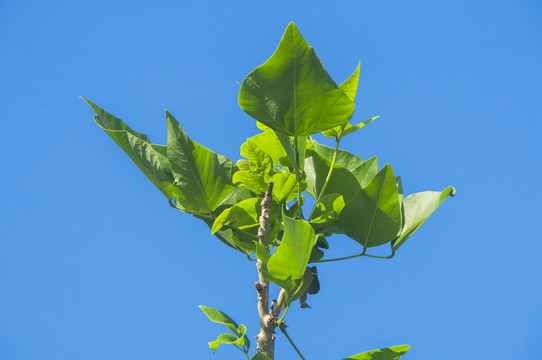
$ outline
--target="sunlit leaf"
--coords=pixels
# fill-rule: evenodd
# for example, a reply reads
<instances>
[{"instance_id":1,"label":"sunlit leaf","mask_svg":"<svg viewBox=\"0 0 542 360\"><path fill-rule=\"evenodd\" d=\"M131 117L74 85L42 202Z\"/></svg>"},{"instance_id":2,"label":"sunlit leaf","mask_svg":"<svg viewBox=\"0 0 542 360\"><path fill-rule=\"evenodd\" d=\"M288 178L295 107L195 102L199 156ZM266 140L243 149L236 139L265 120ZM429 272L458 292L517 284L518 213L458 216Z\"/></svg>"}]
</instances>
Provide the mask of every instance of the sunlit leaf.
<instances>
[{"instance_id":1,"label":"sunlit leaf","mask_svg":"<svg viewBox=\"0 0 542 360\"><path fill-rule=\"evenodd\" d=\"M360 354L354 355L342 360L396 360L400 358L409 350L411 346L407 345L400 345L398 346L394 346L387 348L375 350L368 351Z\"/></svg>"},{"instance_id":2,"label":"sunlit leaf","mask_svg":"<svg viewBox=\"0 0 542 360\"><path fill-rule=\"evenodd\" d=\"M455 195L455 189L450 186L445 189L441 192L428 191L412 194L405 198L403 202L405 218L405 223L401 233L397 239L392 242L392 251L394 252L413 234L442 203L447 198Z\"/></svg>"},{"instance_id":3,"label":"sunlit leaf","mask_svg":"<svg viewBox=\"0 0 542 360\"><path fill-rule=\"evenodd\" d=\"M251 171L259 174L265 176L271 175L273 171L274 167L272 158L261 148L258 143L250 139L241 145L241 156L242 156L248 159L249 167Z\"/></svg>"},{"instance_id":4,"label":"sunlit leaf","mask_svg":"<svg viewBox=\"0 0 542 360\"><path fill-rule=\"evenodd\" d=\"M262 194L266 192L268 185L263 175L258 174L250 171L237 171L233 176L232 180L235 185L244 187L257 194Z\"/></svg>"},{"instance_id":5,"label":"sunlit leaf","mask_svg":"<svg viewBox=\"0 0 542 360\"><path fill-rule=\"evenodd\" d=\"M359 123L355 125L349 126L346 127L341 136L342 137L343 137L352 133L364 127L368 124L377 119L380 116L375 116L363 122Z\"/></svg>"},{"instance_id":6,"label":"sunlit leaf","mask_svg":"<svg viewBox=\"0 0 542 360\"><path fill-rule=\"evenodd\" d=\"M193 141L188 137L178 122L170 113L166 111L166 118L168 133L167 155L175 178L175 186L181 191L175 199L183 208L196 213L209 213L216 208L233 190L232 177L237 170L236 164L224 156L217 154Z\"/></svg>"},{"instance_id":7,"label":"sunlit leaf","mask_svg":"<svg viewBox=\"0 0 542 360\"><path fill-rule=\"evenodd\" d=\"M167 150L165 146L152 144L146 135L133 130L120 119L107 112L89 100L83 98L97 115L93 117L97 125L103 129L131 159L151 182L171 201L173 195L171 189L175 180L174 176L167 158Z\"/></svg>"},{"instance_id":8,"label":"sunlit leaf","mask_svg":"<svg viewBox=\"0 0 542 360\"><path fill-rule=\"evenodd\" d=\"M242 109L258 121L275 130L293 136L310 135L346 123L354 111L354 104L345 93L329 76L315 52L303 38L294 23L290 23L275 53L263 64L250 73L243 82L239 94L239 103Z\"/></svg>"},{"instance_id":9,"label":"sunlit leaf","mask_svg":"<svg viewBox=\"0 0 542 360\"><path fill-rule=\"evenodd\" d=\"M283 215L284 234L281 242L274 253L269 260L267 264L268 271L275 277L282 279L297 279L302 278L309 260L311 251L315 241L315 235L314 231L308 222L301 220L297 220Z\"/></svg>"},{"instance_id":10,"label":"sunlit leaf","mask_svg":"<svg viewBox=\"0 0 542 360\"><path fill-rule=\"evenodd\" d=\"M277 203L287 202L300 194L298 183L296 175L288 172L286 173L278 173L274 174L271 180L274 184L273 189L273 198ZM306 183L302 180L300 189L302 193L306 187Z\"/></svg>"}]
</instances>

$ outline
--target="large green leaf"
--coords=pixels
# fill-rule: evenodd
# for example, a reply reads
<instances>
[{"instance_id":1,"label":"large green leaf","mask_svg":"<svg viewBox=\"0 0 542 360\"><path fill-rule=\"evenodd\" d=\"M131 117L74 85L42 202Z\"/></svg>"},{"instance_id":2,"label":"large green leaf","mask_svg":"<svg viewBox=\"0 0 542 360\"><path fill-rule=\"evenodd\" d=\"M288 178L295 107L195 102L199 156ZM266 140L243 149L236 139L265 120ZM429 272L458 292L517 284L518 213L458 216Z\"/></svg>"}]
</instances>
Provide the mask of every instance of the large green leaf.
<instances>
[{"instance_id":1,"label":"large green leaf","mask_svg":"<svg viewBox=\"0 0 542 360\"><path fill-rule=\"evenodd\" d=\"M396 360L400 358L409 350L411 346L407 345L400 345L398 346L392 346L392 347L375 350L365 352L360 354L354 355L342 360Z\"/></svg>"},{"instance_id":2,"label":"large green leaf","mask_svg":"<svg viewBox=\"0 0 542 360\"><path fill-rule=\"evenodd\" d=\"M242 109L255 119L273 129L291 136L310 135L346 123L354 111L354 103L336 84L327 73L312 47L304 40L294 23L290 22L275 53L263 64L250 73L243 82L239 94L239 103Z\"/></svg>"},{"instance_id":3,"label":"large green leaf","mask_svg":"<svg viewBox=\"0 0 542 360\"><path fill-rule=\"evenodd\" d=\"M270 274L280 279L299 279L303 276L310 257L311 251L315 241L315 234L313 229L307 221L292 219L283 214L284 233L280 244L273 255L269 259L267 263L267 267Z\"/></svg>"},{"instance_id":4,"label":"large green leaf","mask_svg":"<svg viewBox=\"0 0 542 360\"><path fill-rule=\"evenodd\" d=\"M232 181L232 176L237 170L237 165L224 156L217 154L193 141L188 137L178 122L170 113L166 111L166 118L168 133L167 155L175 178L175 185L179 190L175 199L178 204L190 212L197 213L209 213L218 207L223 200L229 195L234 188Z\"/></svg>"},{"instance_id":5,"label":"large green leaf","mask_svg":"<svg viewBox=\"0 0 542 360\"><path fill-rule=\"evenodd\" d=\"M339 216L339 224L346 234L364 247L375 247L390 242L395 239L401 228L401 210L398 191L394 174L391 167L388 163L378 173L365 188L364 188L355 196L351 202L346 204Z\"/></svg>"},{"instance_id":6,"label":"large green leaf","mask_svg":"<svg viewBox=\"0 0 542 360\"><path fill-rule=\"evenodd\" d=\"M450 186L440 192L429 191L417 193L410 195L403 200L405 223L401 233L397 239L392 242L392 252L394 252L413 234L442 203L447 197L455 195L455 189Z\"/></svg>"},{"instance_id":7,"label":"large green leaf","mask_svg":"<svg viewBox=\"0 0 542 360\"><path fill-rule=\"evenodd\" d=\"M174 181L174 177L169 163L167 157L167 151L166 147L160 145L152 144L146 135L133 130L120 119L107 112L89 100L83 98L90 106L96 114L93 118L98 125L118 144L151 182L171 201L173 195L170 190Z\"/></svg>"},{"instance_id":8,"label":"large green leaf","mask_svg":"<svg viewBox=\"0 0 542 360\"><path fill-rule=\"evenodd\" d=\"M274 174L271 180L274 184L273 191L273 199L278 203L287 202L297 196L304 191L306 187L306 183L302 180L300 188L295 174L286 172L284 173L278 173Z\"/></svg>"}]
</instances>

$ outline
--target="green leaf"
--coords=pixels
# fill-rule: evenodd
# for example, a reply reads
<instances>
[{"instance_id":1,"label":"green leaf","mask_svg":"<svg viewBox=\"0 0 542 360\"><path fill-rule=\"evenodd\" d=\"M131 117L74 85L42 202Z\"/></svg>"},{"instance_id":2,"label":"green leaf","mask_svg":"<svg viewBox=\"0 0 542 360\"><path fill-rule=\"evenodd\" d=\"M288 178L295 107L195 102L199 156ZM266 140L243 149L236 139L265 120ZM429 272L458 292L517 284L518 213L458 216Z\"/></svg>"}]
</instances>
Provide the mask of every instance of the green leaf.
<instances>
[{"instance_id":1,"label":"green leaf","mask_svg":"<svg viewBox=\"0 0 542 360\"><path fill-rule=\"evenodd\" d=\"M243 82L239 94L239 103L242 109L249 115L265 125L277 131L292 136L310 135L346 123L354 111L354 104L345 93L329 76L315 52L303 38L294 23L290 23L275 53L263 64L250 73Z\"/></svg>"},{"instance_id":2,"label":"green leaf","mask_svg":"<svg viewBox=\"0 0 542 360\"><path fill-rule=\"evenodd\" d=\"M394 174L391 166L387 163L378 173L369 184L358 193L351 202L346 204L339 216L339 223L341 227L347 235L359 243L365 248L378 246L390 242L395 239L401 228L401 210L398 191Z\"/></svg>"},{"instance_id":3,"label":"green leaf","mask_svg":"<svg viewBox=\"0 0 542 360\"><path fill-rule=\"evenodd\" d=\"M232 319L226 314L221 311L204 305L200 305L199 307L212 322L218 323L222 324L232 331L234 334L242 336L238 331L239 325Z\"/></svg>"},{"instance_id":4,"label":"green leaf","mask_svg":"<svg viewBox=\"0 0 542 360\"><path fill-rule=\"evenodd\" d=\"M353 102L355 101L358 86L359 78L360 63L359 63L355 70L348 79L343 82L340 87L345 93L349 99ZM323 131L322 134L327 137L331 137L331 138L340 136L344 129L351 127L350 123L348 122L345 127L342 125Z\"/></svg>"},{"instance_id":5,"label":"green leaf","mask_svg":"<svg viewBox=\"0 0 542 360\"><path fill-rule=\"evenodd\" d=\"M258 352L252 356L250 360L271 360L270 358L260 352Z\"/></svg>"},{"instance_id":6,"label":"green leaf","mask_svg":"<svg viewBox=\"0 0 542 360\"><path fill-rule=\"evenodd\" d=\"M417 193L410 195L403 200L405 223L400 234L397 239L392 242L392 252L394 253L427 219L442 203L447 198L455 195L455 189L450 186L440 192L429 191Z\"/></svg>"},{"instance_id":7,"label":"green leaf","mask_svg":"<svg viewBox=\"0 0 542 360\"><path fill-rule=\"evenodd\" d=\"M349 170L343 167L337 162L336 162L326 188L322 196L334 193L342 195L346 204L354 198L354 196L362 189L355 175ZM315 198L321 193L327 178L332 161L326 158L316 151L312 151L311 155L305 162L305 170L307 186L307 192Z\"/></svg>"},{"instance_id":8,"label":"green leaf","mask_svg":"<svg viewBox=\"0 0 542 360\"><path fill-rule=\"evenodd\" d=\"M249 166L250 170L261 175L267 176L271 175L274 169L273 161L270 155L260 148L258 144L250 139L248 139L245 143L241 145L241 155L248 159Z\"/></svg>"},{"instance_id":9,"label":"green leaf","mask_svg":"<svg viewBox=\"0 0 542 360\"><path fill-rule=\"evenodd\" d=\"M260 199L256 198L250 198L240 202L225 210L216 218L211 229L211 233L214 234L224 226L228 226L236 229L243 230L258 228L259 226L259 214L261 211Z\"/></svg>"},{"instance_id":10,"label":"green leaf","mask_svg":"<svg viewBox=\"0 0 542 360\"><path fill-rule=\"evenodd\" d=\"M151 182L170 200L172 200L173 194L168 190L172 185L175 179L167 158L167 150L164 146L152 144L146 135L133 130L129 127L120 119L107 112L89 100L82 98L92 109L97 115L93 117L97 125L101 127L130 158Z\"/></svg>"},{"instance_id":11,"label":"green leaf","mask_svg":"<svg viewBox=\"0 0 542 360\"><path fill-rule=\"evenodd\" d=\"M278 203L287 202L297 196L304 191L306 187L306 184L303 180L301 183L301 191L298 191L298 184L297 180L296 175L288 172L286 173L278 173L274 174L271 180L274 184L273 189L273 199Z\"/></svg>"},{"instance_id":12,"label":"green leaf","mask_svg":"<svg viewBox=\"0 0 542 360\"><path fill-rule=\"evenodd\" d=\"M336 164L340 165L351 172L356 178L361 187L365 187L372 179L378 171L377 158L376 156L364 161L359 157L347 151L342 150L338 150L336 158ZM322 156L331 164L335 150L335 149L318 143L313 139L311 139L311 146L310 151L315 152Z\"/></svg>"},{"instance_id":13,"label":"green leaf","mask_svg":"<svg viewBox=\"0 0 542 360\"><path fill-rule=\"evenodd\" d=\"M238 171L234 173L232 180L235 185L244 187L257 194L262 194L266 192L268 185L263 176L259 174L249 171Z\"/></svg>"},{"instance_id":14,"label":"green leaf","mask_svg":"<svg viewBox=\"0 0 542 360\"><path fill-rule=\"evenodd\" d=\"M283 308L286 308L290 304L299 299L302 295L306 294L313 280L313 275L311 269L307 267L303 276L301 279L296 280L296 284L294 290L286 292L284 297L283 304Z\"/></svg>"},{"instance_id":15,"label":"green leaf","mask_svg":"<svg viewBox=\"0 0 542 360\"><path fill-rule=\"evenodd\" d=\"M352 126L347 126L341 135L341 138L354 132L364 127L368 124L377 119L380 116L375 116L377 117L373 117L365 121Z\"/></svg>"},{"instance_id":16,"label":"green leaf","mask_svg":"<svg viewBox=\"0 0 542 360\"><path fill-rule=\"evenodd\" d=\"M344 81L340 86L340 87L345 93L352 102L355 101L356 96L358 87L359 80L360 66L360 62L358 62L358 64L356 68L349 78Z\"/></svg>"},{"instance_id":17,"label":"green leaf","mask_svg":"<svg viewBox=\"0 0 542 360\"><path fill-rule=\"evenodd\" d=\"M239 338L232 334L226 333L219 335L216 341L209 342L208 344L212 351L214 353L220 345L225 344L232 344L237 345L242 347L245 346L245 341L249 339L248 338L244 336L240 337ZM246 332L246 327L245 330Z\"/></svg>"},{"instance_id":18,"label":"green leaf","mask_svg":"<svg viewBox=\"0 0 542 360\"><path fill-rule=\"evenodd\" d=\"M284 234L281 243L276 250L267 263L267 267L270 274L275 277L283 280L290 279L294 280L303 277L315 240L315 234L310 224L306 221L293 219L283 215Z\"/></svg>"},{"instance_id":19,"label":"green leaf","mask_svg":"<svg viewBox=\"0 0 542 360\"><path fill-rule=\"evenodd\" d=\"M274 164L286 166L290 167L293 166L293 148L290 142L289 136L280 133L276 133L274 130L270 129L249 138L255 143L272 158Z\"/></svg>"},{"instance_id":20,"label":"green leaf","mask_svg":"<svg viewBox=\"0 0 542 360\"><path fill-rule=\"evenodd\" d=\"M257 259L261 260L262 264L261 267L262 275L266 281L271 282L288 291L294 291L296 286L296 282L292 280L287 279L287 280L280 279L274 276L268 271L267 266L269 260L271 256L268 249L263 245L255 240L254 242L256 249L256 255Z\"/></svg>"},{"instance_id":21,"label":"green leaf","mask_svg":"<svg viewBox=\"0 0 542 360\"><path fill-rule=\"evenodd\" d=\"M210 213L233 191L232 176L237 170L236 165L223 155L219 155L191 140L177 121L170 113L166 111L166 118L168 133L167 155L175 178L175 184L180 190L175 199L183 208L195 213Z\"/></svg>"},{"instance_id":22,"label":"green leaf","mask_svg":"<svg viewBox=\"0 0 542 360\"><path fill-rule=\"evenodd\" d=\"M332 193L323 196L318 204L317 204L313 213L313 218L310 222L316 233L333 234L340 234L344 233L337 223L339 216L345 205L344 199L340 194Z\"/></svg>"},{"instance_id":23,"label":"green leaf","mask_svg":"<svg viewBox=\"0 0 542 360\"><path fill-rule=\"evenodd\" d=\"M387 348L369 351L360 354L354 355L342 360L396 360L400 358L409 350L411 346L407 345L400 345L398 346L394 346Z\"/></svg>"}]
</instances>

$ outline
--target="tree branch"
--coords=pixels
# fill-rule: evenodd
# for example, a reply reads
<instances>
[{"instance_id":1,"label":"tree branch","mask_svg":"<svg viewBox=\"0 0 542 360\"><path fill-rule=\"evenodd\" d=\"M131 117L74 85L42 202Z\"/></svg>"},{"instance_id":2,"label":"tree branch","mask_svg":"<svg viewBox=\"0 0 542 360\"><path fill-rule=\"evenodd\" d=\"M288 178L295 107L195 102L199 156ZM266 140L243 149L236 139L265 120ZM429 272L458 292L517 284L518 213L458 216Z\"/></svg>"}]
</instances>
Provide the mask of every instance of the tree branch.
<instances>
[{"instance_id":1,"label":"tree branch","mask_svg":"<svg viewBox=\"0 0 542 360\"><path fill-rule=\"evenodd\" d=\"M262 262L258 258L256 265L258 272L258 276L259 280L255 283L258 297L258 310L260 321L260 333L256 336L257 340L257 349L271 359L274 359L274 331L276 324L275 317L269 311L269 283L264 279L262 271ZM258 237L260 244L268 248L269 233L271 229L270 216L270 209L272 201L272 195L273 183L270 183L261 203L262 212L259 221Z\"/></svg>"}]
</instances>

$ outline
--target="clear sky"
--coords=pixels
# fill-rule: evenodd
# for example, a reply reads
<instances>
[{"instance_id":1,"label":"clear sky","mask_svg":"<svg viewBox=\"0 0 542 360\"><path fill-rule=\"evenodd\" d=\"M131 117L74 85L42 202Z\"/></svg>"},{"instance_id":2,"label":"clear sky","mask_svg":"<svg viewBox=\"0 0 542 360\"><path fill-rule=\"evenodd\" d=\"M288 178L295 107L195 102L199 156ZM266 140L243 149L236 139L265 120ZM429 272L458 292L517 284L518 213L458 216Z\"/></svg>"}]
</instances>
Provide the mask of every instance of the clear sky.
<instances>
[{"instance_id":1,"label":"clear sky","mask_svg":"<svg viewBox=\"0 0 542 360\"><path fill-rule=\"evenodd\" d=\"M542 331L541 193L542 163L542 4L539 0L281 1L73 1L1 0L0 5L0 87L2 172L0 191L0 360L241 359L241 354L225 347L212 356L207 344L224 330L206 319L197 306L201 304L219 308L246 325L251 336L258 332L254 264L213 238L204 224L169 207L165 198L91 119L92 111L78 96L86 96L159 144L167 141L163 109L171 111L194 140L235 160L239 158L239 145L256 132L255 123L237 106L238 82L273 53L289 21L294 21L337 83L343 82L361 60L361 76L353 122L381 114L381 118L341 143L346 149L366 158L378 154L381 166L389 162L402 177L405 194L455 185L458 195L446 201L391 260L360 258L345 262L319 265L321 293L308 299L311 311L293 306L287 317L290 333L308 359L338 359L367 350L401 344L413 345L405 360L506 359L539 360ZM344 255L359 249L341 237L331 242L331 255ZM296 359L295 353L278 333L277 359Z\"/></svg>"}]
</instances>

